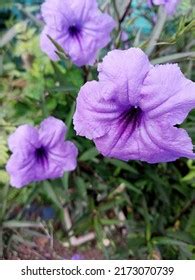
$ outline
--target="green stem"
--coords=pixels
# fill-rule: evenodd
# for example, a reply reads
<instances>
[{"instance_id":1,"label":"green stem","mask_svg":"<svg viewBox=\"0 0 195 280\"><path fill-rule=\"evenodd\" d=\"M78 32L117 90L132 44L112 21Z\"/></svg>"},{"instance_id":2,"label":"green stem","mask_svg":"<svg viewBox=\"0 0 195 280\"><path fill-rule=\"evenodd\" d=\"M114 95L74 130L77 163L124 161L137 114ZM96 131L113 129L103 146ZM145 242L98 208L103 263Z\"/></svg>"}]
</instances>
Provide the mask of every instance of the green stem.
<instances>
[{"instance_id":1,"label":"green stem","mask_svg":"<svg viewBox=\"0 0 195 280\"><path fill-rule=\"evenodd\" d=\"M195 58L195 52L187 52L183 53L178 53L165 56L155 59L154 59L151 61L153 65L157 64L161 64L171 62L178 62L183 60Z\"/></svg>"},{"instance_id":2,"label":"green stem","mask_svg":"<svg viewBox=\"0 0 195 280\"><path fill-rule=\"evenodd\" d=\"M113 7L115 12L118 24L118 31L120 31L120 15L117 7L116 0L112 0Z\"/></svg>"},{"instance_id":3,"label":"green stem","mask_svg":"<svg viewBox=\"0 0 195 280\"><path fill-rule=\"evenodd\" d=\"M0 226L0 259L4 258L3 257L3 229L1 225Z\"/></svg>"},{"instance_id":4,"label":"green stem","mask_svg":"<svg viewBox=\"0 0 195 280\"><path fill-rule=\"evenodd\" d=\"M160 6L158 12L158 19L153 31L149 42L145 52L149 57L155 49L157 43L159 39L165 24L167 16L166 12L164 8L165 7Z\"/></svg>"},{"instance_id":5,"label":"green stem","mask_svg":"<svg viewBox=\"0 0 195 280\"><path fill-rule=\"evenodd\" d=\"M6 184L3 191L2 203L1 210L0 223L1 225L4 219L4 216L6 211L7 201L9 189L9 184Z\"/></svg>"},{"instance_id":6,"label":"green stem","mask_svg":"<svg viewBox=\"0 0 195 280\"><path fill-rule=\"evenodd\" d=\"M85 66L82 67L83 73L83 78L85 84L88 80L89 73L89 69Z\"/></svg>"},{"instance_id":7,"label":"green stem","mask_svg":"<svg viewBox=\"0 0 195 280\"><path fill-rule=\"evenodd\" d=\"M48 116L48 112L45 104L45 94L43 91L41 98L41 106L43 117L47 118L46 117Z\"/></svg>"},{"instance_id":8,"label":"green stem","mask_svg":"<svg viewBox=\"0 0 195 280\"><path fill-rule=\"evenodd\" d=\"M129 12L131 8L132 0L129 0L129 1L125 9L123 14L122 15L121 17L120 14L118 10L117 5L115 0L112 0L113 6L116 16L118 24L117 31L117 35L115 45L116 48L119 48L120 46L122 31L122 24Z\"/></svg>"},{"instance_id":9,"label":"green stem","mask_svg":"<svg viewBox=\"0 0 195 280\"><path fill-rule=\"evenodd\" d=\"M5 218L4 216L5 216L6 209L8 196L9 188L9 184L6 184L3 190L2 201L1 207L0 220L0 259L4 258L3 257L3 246L4 248L3 239L3 222Z\"/></svg>"},{"instance_id":10,"label":"green stem","mask_svg":"<svg viewBox=\"0 0 195 280\"><path fill-rule=\"evenodd\" d=\"M119 21L120 25L122 24L128 14L129 10L130 10L132 2L132 0L129 0L127 5L126 6L125 10Z\"/></svg>"}]
</instances>

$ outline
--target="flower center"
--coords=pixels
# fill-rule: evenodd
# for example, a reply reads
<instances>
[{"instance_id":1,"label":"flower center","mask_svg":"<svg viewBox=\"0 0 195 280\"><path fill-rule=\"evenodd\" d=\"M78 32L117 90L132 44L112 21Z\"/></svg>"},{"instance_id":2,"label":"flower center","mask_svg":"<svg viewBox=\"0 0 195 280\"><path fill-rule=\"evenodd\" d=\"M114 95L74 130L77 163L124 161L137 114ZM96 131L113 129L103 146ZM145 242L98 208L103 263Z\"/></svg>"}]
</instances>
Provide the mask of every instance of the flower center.
<instances>
[{"instance_id":1,"label":"flower center","mask_svg":"<svg viewBox=\"0 0 195 280\"><path fill-rule=\"evenodd\" d=\"M127 116L129 120L136 122L140 122L142 115L143 112L142 111L140 107L135 107L137 106L133 107L129 110L127 112Z\"/></svg>"},{"instance_id":2,"label":"flower center","mask_svg":"<svg viewBox=\"0 0 195 280\"><path fill-rule=\"evenodd\" d=\"M143 114L143 112L140 107L139 107L136 106L132 107L127 111L124 113L123 118L123 119L127 125L130 123L132 124L132 132L140 125Z\"/></svg>"},{"instance_id":3,"label":"flower center","mask_svg":"<svg viewBox=\"0 0 195 280\"><path fill-rule=\"evenodd\" d=\"M79 34L81 30L80 27L79 27L75 25L71 25L68 29L69 34L73 37L78 36L78 34Z\"/></svg>"},{"instance_id":4,"label":"flower center","mask_svg":"<svg viewBox=\"0 0 195 280\"><path fill-rule=\"evenodd\" d=\"M35 152L35 157L37 161L38 162L44 165L46 162L47 164L48 158L48 153L47 149L43 146L40 146L42 147L36 149Z\"/></svg>"}]
</instances>

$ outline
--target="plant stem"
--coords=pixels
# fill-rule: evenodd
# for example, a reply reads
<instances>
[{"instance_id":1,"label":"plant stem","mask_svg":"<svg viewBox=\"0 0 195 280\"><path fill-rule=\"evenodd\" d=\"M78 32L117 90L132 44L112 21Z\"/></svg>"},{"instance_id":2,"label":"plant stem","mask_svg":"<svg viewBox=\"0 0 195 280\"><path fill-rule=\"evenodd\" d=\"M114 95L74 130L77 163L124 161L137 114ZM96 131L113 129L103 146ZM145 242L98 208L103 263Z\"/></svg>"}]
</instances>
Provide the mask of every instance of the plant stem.
<instances>
[{"instance_id":1,"label":"plant stem","mask_svg":"<svg viewBox=\"0 0 195 280\"><path fill-rule=\"evenodd\" d=\"M3 229L1 225L0 226L0 259L4 258L3 257Z\"/></svg>"},{"instance_id":2,"label":"plant stem","mask_svg":"<svg viewBox=\"0 0 195 280\"><path fill-rule=\"evenodd\" d=\"M41 98L41 108L43 117L46 118L48 115L48 111L46 106L45 93L46 92L43 92Z\"/></svg>"},{"instance_id":3,"label":"plant stem","mask_svg":"<svg viewBox=\"0 0 195 280\"><path fill-rule=\"evenodd\" d=\"M128 14L129 11L131 7L132 1L133 0L129 0L129 1L123 14L119 20L119 21L120 26L125 19Z\"/></svg>"},{"instance_id":4,"label":"plant stem","mask_svg":"<svg viewBox=\"0 0 195 280\"><path fill-rule=\"evenodd\" d=\"M150 62L155 65L156 64L161 64L169 62L176 62L187 59L194 58L195 58L195 52L186 52L184 53L178 53L165 56L155 59L154 59Z\"/></svg>"},{"instance_id":5,"label":"plant stem","mask_svg":"<svg viewBox=\"0 0 195 280\"><path fill-rule=\"evenodd\" d=\"M115 12L118 24L118 32L120 29L120 15L118 10L117 5L115 0L112 0L113 7Z\"/></svg>"},{"instance_id":6,"label":"plant stem","mask_svg":"<svg viewBox=\"0 0 195 280\"><path fill-rule=\"evenodd\" d=\"M85 66L82 67L83 71L83 78L85 84L88 80L89 73L89 69Z\"/></svg>"},{"instance_id":7,"label":"plant stem","mask_svg":"<svg viewBox=\"0 0 195 280\"><path fill-rule=\"evenodd\" d=\"M115 45L116 48L119 48L121 39L122 31L122 24L129 12L131 7L132 1L133 0L129 0L129 1L125 9L123 14L122 15L121 17L120 14L118 10L117 5L115 0L112 0L114 10L116 14L118 24L117 29L117 35Z\"/></svg>"},{"instance_id":8,"label":"plant stem","mask_svg":"<svg viewBox=\"0 0 195 280\"><path fill-rule=\"evenodd\" d=\"M6 184L3 191L3 196L2 200L3 200L1 209L0 222L0 227L2 223L3 222L6 209L7 202L7 198L9 190L9 184Z\"/></svg>"},{"instance_id":9,"label":"plant stem","mask_svg":"<svg viewBox=\"0 0 195 280\"><path fill-rule=\"evenodd\" d=\"M160 6L158 12L158 19L153 31L149 42L145 52L149 57L155 49L157 43L159 39L165 24L167 16L166 12L164 8L165 7Z\"/></svg>"}]
</instances>

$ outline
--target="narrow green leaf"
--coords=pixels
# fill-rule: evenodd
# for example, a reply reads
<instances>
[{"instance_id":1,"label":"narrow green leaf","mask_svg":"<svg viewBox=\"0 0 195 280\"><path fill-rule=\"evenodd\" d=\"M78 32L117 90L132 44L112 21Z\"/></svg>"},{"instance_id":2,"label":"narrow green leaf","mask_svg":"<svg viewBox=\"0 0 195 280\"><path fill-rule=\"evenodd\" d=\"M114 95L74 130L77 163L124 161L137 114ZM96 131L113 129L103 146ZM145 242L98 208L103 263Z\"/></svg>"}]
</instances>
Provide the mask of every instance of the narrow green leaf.
<instances>
[{"instance_id":1,"label":"narrow green leaf","mask_svg":"<svg viewBox=\"0 0 195 280\"><path fill-rule=\"evenodd\" d=\"M64 49L49 35L46 36L49 38L49 39L53 44L61 55L63 54L63 55L67 57L65 58L69 58L65 55Z\"/></svg>"},{"instance_id":2,"label":"narrow green leaf","mask_svg":"<svg viewBox=\"0 0 195 280\"><path fill-rule=\"evenodd\" d=\"M133 167L129 164L119 160L111 159L105 159L105 162L109 163L115 166L120 168L120 169L128 171L137 175L138 173L138 171Z\"/></svg>"},{"instance_id":3,"label":"narrow green leaf","mask_svg":"<svg viewBox=\"0 0 195 280\"><path fill-rule=\"evenodd\" d=\"M2 226L4 227L2 228L23 228L27 227L34 228L43 228L43 225L40 223L35 222L23 221L18 221L13 220L9 221L3 222Z\"/></svg>"},{"instance_id":4,"label":"narrow green leaf","mask_svg":"<svg viewBox=\"0 0 195 280\"><path fill-rule=\"evenodd\" d=\"M80 157L79 160L82 161L86 161L91 160L96 157L99 153L95 147L94 147L92 148L91 148L83 153Z\"/></svg>"}]
</instances>

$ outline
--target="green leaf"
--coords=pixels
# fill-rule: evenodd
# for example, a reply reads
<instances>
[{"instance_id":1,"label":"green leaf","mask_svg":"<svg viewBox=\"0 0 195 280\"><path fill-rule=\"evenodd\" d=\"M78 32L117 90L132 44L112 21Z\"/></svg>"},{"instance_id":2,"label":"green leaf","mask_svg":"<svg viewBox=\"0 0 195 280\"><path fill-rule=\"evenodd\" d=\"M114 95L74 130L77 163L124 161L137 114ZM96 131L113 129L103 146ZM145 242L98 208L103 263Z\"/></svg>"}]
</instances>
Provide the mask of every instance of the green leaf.
<instances>
[{"instance_id":1,"label":"green leaf","mask_svg":"<svg viewBox=\"0 0 195 280\"><path fill-rule=\"evenodd\" d=\"M195 179L195 171L193 171L195 170L191 171L185 176L180 180L183 182L185 182L190 181L194 179Z\"/></svg>"},{"instance_id":2,"label":"green leaf","mask_svg":"<svg viewBox=\"0 0 195 280\"><path fill-rule=\"evenodd\" d=\"M82 234L87 231L92 229L93 223L93 221L91 213L87 213L85 214L76 221L75 222L72 227L71 230L73 230L75 234Z\"/></svg>"},{"instance_id":3,"label":"green leaf","mask_svg":"<svg viewBox=\"0 0 195 280\"><path fill-rule=\"evenodd\" d=\"M122 179L120 179L120 182L125 184L125 185L127 188L128 189L131 191L136 193L140 195L142 194L142 191L135 186L131 183L126 180Z\"/></svg>"},{"instance_id":4,"label":"green leaf","mask_svg":"<svg viewBox=\"0 0 195 280\"><path fill-rule=\"evenodd\" d=\"M42 190L48 197L58 208L63 209L63 208L58 197L57 196L55 191L55 187L52 186L48 181L44 181L43 184Z\"/></svg>"},{"instance_id":5,"label":"green leaf","mask_svg":"<svg viewBox=\"0 0 195 280\"><path fill-rule=\"evenodd\" d=\"M76 187L80 197L84 199L86 199L87 195L86 188L86 184L82 177L76 177L75 179Z\"/></svg>"},{"instance_id":6,"label":"green leaf","mask_svg":"<svg viewBox=\"0 0 195 280\"><path fill-rule=\"evenodd\" d=\"M188 243L178 240L167 237L156 237L152 239L152 242L156 245L165 245L180 246L186 246L187 244Z\"/></svg>"},{"instance_id":7,"label":"green leaf","mask_svg":"<svg viewBox=\"0 0 195 280\"><path fill-rule=\"evenodd\" d=\"M40 223L35 222L23 221L16 221L13 220L9 221L3 222L3 228L23 228L27 227L34 228L43 228L43 225Z\"/></svg>"},{"instance_id":8,"label":"green leaf","mask_svg":"<svg viewBox=\"0 0 195 280\"><path fill-rule=\"evenodd\" d=\"M94 147L92 148L91 148L83 153L79 158L80 161L86 161L93 160L94 157L95 159L96 155L97 157L99 153L95 147Z\"/></svg>"},{"instance_id":9,"label":"green leaf","mask_svg":"<svg viewBox=\"0 0 195 280\"><path fill-rule=\"evenodd\" d=\"M63 187L65 191L65 193L67 193L69 186L69 172L65 172L63 178L62 176L62 181Z\"/></svg>"},{"instance_id":10,"label":"green leaf","mask_svg":"<svg viewBox=\"0 0 195 280\"><path fill-rule=\"evenodd\" d=\"M64 58L68 59L68 57L65 53L63 48L49 35L47 33L47 36L49 39L51 41L58 51L57 53L56 51L57 54L60 53L61 56L62 54Z\"/></svg>"},{"instance_id":11,"label":"green leaf","mask_svg":"<svg viewBox=\"0 0 195 280\"><path fill-rule=\"evenodd\" d=\"M137 175L138 173L138 171L133 167L131 165L119 160L111 159L105 159L105 162L109 163L115 166L121 168L119 169L125 170Z\"/></svg>"},{"instance_id":12,"label":"green leaf","mask_svg":"<svg viewBox=\"0 0 195 280\"><path fill-rule=\"evenodd\" d=\"M7 172L3 170L0 170L0 183L5 184L9 182L9 177Z\"/></svg>"},{"instance_id":13,"label":"green leaf","mask_svg":"<svg viewBox=\"0 0 195 280\"><path fill-rule=\"evenodd\" d=\"M122 222L116 219L109 219L101 218L100 221L102 225L109 225L107 226L116 225L120 225L121 223Z\"/></svg>"},{"instance_id":14,"label":"green leaf","mask_svg":"<svg viewBox=\"0 0 195 280\"><path fill-rule=\"evenodd\" d=\"M4 137L0 135L0 166L6 164L6 163L8 159L8 149L6 140L3 138Z\"/></svg>"},{"instance_id":15,"label":"green leaf","mask_svg":"<svg viewBox=\"0 0 195 280\"><path fill-rule=\"evenodd\" d=\"M101 223L98 217L96 215L94 218L94 230L95 230L98 241L100 244L101 247L102 245L103 238L104 234L104 231L102 227Z\"/></svg>"}]
</instances>

